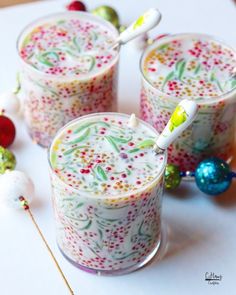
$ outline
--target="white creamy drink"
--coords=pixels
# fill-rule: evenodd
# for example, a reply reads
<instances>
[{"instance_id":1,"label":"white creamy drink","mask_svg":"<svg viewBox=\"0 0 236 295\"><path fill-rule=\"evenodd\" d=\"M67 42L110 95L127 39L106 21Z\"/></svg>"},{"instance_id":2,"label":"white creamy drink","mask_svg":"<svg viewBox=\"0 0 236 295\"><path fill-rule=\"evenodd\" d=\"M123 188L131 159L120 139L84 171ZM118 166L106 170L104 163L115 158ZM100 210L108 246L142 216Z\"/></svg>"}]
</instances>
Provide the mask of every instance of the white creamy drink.
<instances>
[{"instance_id":1,"label":"white creamy drink","mask_svg":"<svg viewBox=\"0 0 236 295\"><path fill-rule=\"evenodd\" d=\"M128 269L143 262L150 255L158 249L160 242L160 235L161 225L160 214L164 167L166 162L166 154L158 155L151 149L158 135L154 128L138 119L136 127L130 123L130 117L126 115L117 113L102 113L83 117L68 124L58 133L51 146L50 153L51 176L53 189L53 197L57 226L57 238L59 246L65 255L71 260L80 266L97 272L102 270L110 272Z\"/></svg>"}]
</instances>

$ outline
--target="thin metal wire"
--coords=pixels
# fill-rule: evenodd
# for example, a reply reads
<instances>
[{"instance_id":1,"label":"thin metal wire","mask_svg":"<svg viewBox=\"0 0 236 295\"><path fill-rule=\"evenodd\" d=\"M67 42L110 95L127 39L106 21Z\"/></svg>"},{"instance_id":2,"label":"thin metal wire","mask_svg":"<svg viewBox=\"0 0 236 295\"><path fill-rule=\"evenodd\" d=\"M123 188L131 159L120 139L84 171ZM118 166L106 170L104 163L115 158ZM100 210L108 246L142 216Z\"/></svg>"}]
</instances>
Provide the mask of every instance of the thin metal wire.
<instances>
[{"instance_id":1,"label":"thin metal wire","mask_svg":"<svg viewBox=\"0 0 236 295\"><path fill-rule=\"evenodd\" d=\"M31 219L37 230L45 245L50 254L50 255L54 262L65 283L71 295L74 295L74 293L62 270L52 251L45 238L34 217L29 207L24 210L27 211Z\"/></svg>"}]
</instances>

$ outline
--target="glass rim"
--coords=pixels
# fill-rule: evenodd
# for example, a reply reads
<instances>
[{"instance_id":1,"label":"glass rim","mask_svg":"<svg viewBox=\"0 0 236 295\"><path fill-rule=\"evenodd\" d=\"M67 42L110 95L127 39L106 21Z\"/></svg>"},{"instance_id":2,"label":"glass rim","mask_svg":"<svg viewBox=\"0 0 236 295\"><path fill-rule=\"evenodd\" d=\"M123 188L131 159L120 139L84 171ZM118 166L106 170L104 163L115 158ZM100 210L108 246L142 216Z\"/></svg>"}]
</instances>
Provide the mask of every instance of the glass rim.
<instances>
[{"instance_id":1,"label":"glass rim","mask_svg":"<svg viewBox=\"0 0 236 295\"><path fill-rule=\"evenodd\" d=\"M55 178L63 185L66 187L68 187L70 191L74 192L81 195L83 197L95 199L112 199L110 200L124 198L134 194L141 194L141 193L146 191L149 187L153 187L154 186L156 182L158 182L163 175L166 167L167 161L167 151L165 151L162 155L164 158L163 163L161 169L158 173L158 174L154 179L144 186L136 190L132 192L134 193L127 192L115 195L102 194L96 195L90 192L81 191L80 189L77 189L71 186L61 179L54 171L51 162L51 150L55 141L56 141L61 133L69 126L74 124L78 121L86 119L90 117L102 116L107 115L116 115L124 117L130 117L130 115L124 113L114 112L103 112L99 113L94 113L82 116L71 121L66 124L58 130L52 141L47 149L47 158L49 166L50 174L51 172ZM139 119L141 122L143 124L153 131L158 136L160 135L159 134L155 128L146 122L141 119Z\"/></svg>"},{"instance_id":2,"label":"glass rim","mask_svg":"<svg viewBox=\"0 0 236 295\"><path fill-rule=\"evenodd\" d=\"M224 47L225 47L230 50L234 53L236 60L236 50L232 47L219 38L209 34L200 33L196 33L186 32L188 33L184 33L170 34L165 36L155 41L144 50L139 61L139 69L141 73L142 78L154 91L175 103L176 104L178 104L181 100L186 99L186 97L178 98L168 94L154 86L145 76L143 69L143 62L148 53L153 49L158 46L172 39L178 38L182 38L190 36L198 36L204 38L210 39L215 41ZM204 100L204 98L196 100L197 105L208 105L213 104L222 100L228 100L232 93L236 92L236 85L235 87L228 91L218 96L214 97L210 97ZM193 98L187 98L193 100L195 99Z\"/></svg>"},{"instance_id":3,"label":"glass rim","mask_svg":"<svg viewBox=\"0 0 236 295\"><path fill-rule=\"evenodd\" d=\"M119 32L115 26L111 23L104 19L100 17L88 12L78 11L67 11L63 12L52 13L38 18L29 23L22 29L17 38L16 42L16 46L17 54L21 64L26 67L29 71L32 71L37 74L45 78L49 78L53 80L73 81L76 80L81 81L93 78L100 74L104 73L108 70L114 65L115 65L119 58L120 54L120 46L117 46L117 53L110 63L107 64L104 68L100 69L94 73L90 74L85 74L80 77L75 75L66 76L60 75L55 75L48 73L46 73L40 70L35 68L28 63L21 57L20 52L20 46L24 37L38 25L45 23L48 20L62 16L75 16L78 18L82 17L86 19L91 19L95 20L98 24L101 23L106 27L113 33L115 38L119 36Z\"/></svg>"}]
</instances>

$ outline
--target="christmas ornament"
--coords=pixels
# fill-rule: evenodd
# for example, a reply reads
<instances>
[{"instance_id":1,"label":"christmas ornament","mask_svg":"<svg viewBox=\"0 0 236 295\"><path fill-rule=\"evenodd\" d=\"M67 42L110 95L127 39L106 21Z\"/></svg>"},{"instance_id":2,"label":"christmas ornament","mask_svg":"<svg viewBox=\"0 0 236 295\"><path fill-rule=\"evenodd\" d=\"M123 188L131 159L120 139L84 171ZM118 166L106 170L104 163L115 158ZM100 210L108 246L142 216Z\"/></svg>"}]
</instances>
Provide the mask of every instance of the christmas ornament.
<instances>
[{"instance_id":1,"label":"christmas ornament","mask_svg":"<svg viewBox=\"0 0 236 295\"><path fill-rule=\"evenodd\" d=\"M0 195L0 199L9 207L20 209L21 205L19 199L20 196L24 196L30 204L34 195L34 187L33 183L29 177L24 173L20 171L15 170L13 171L9 171L4 174L0 176L0 188L1 186Z\"/></svg>"},{"instance_id":2,"label":"christmas ornament","mask_svg":"<svg viewBox=\"0 0 236 295\"><path fill-rule=\"evenodd\" d=\"M0 115L0 145L6 148L7 147L13 143L15 136L16 130L15 132L15 127L12 121L7 117L3 115Z\"/></svg>"},{"instance_id":3,"label":"christmas ornament","mask_svg":"<svg viewBox=\"0 0 236 295\"><path fill-rule=\"evenodd\" d=\"M2 174L6 172L8 170L12 170L14 169L16 164L16 160L14 154L10 151L9 150L4 148L1 145L0 147L0 174Z\"/></svg>"},{"instance_id":4,"label":"christmas ornament","mask_svg":"<svg viewBox=\"0 0 236 295\"><path fill-rule=\"evenodd\" d=\"M86 7L84 3L80 1L73 1L66 6L67 10L72 11L85 11L87 10Z\"/></svg>"},{"instance_id":5,"label":"christmas ornament","mask_svg":"<svg viewBox=\"0 0 236 295\"><path fill-rule=\"evenodd\" d=\"M20 103L18 98L16 94L11 92L5 92L0 94L0 112L7 113L10 115L14 115L19 112L20 107Z\"/></svg>"},{"instance_id":6,"label":"christmas ornament","mask_svg":"<svg viewBox=\"0 0 236 295\"><path fill-rule=\"evenodd\" d=\"M23 172L15 170L16 171L12 171L15 167L16 163L15 156L9 150L4 148L5 147L0 146L0 202L6 206L11 208L18 209L24 209L28 213L31 220L36 228L48 251L63 279L71 295L75 295L63 272L44 236L33 215L30 209L29 205L34 195L34 185L31 179ZM1 138L11 138L11 143L13 142L15 135L15 129L14 124L7 117L0 115L0 131L1 129L0 138L1 144L7 140ZM2 132L3 132L5 137L2 137ZM14 130L14 137L13 134L13 128Z\"/></svg>"},{"instance_id":7,"label":"christmas ornament","mask_svg":"<svg viewBox=\"0 0 236 295\"><path fill-rule=\"evenodd\" d=\"M181 181L181 178L195 179L196 184L200 191L204 192L205 194L212 195L217 195L222 193L226 191L230 186L233 178L236 178L236 172L231 171L229 165L225 161L215 157L211 157L200 162L195 171L179 172L179 178L177 175L177 171L179 171L178 167L172 164L168 164L166 168L165 179L165 185L166 189L174 189L179 185L178 180ZM173 174L173 178L170 177L172 169L174 170Z\"/></svg>"},{"instance_id":8,"label":"christmas ornament","mask_svg":"<svg viewBox=\"0 0 236 295\"><path fill-rule=\"evenodd\" d=\"M174 189L178 187L181 181L180 171L178 167L176 165L172 164L167 164L165 171L165 187L168 189Z\"/></svg>"},{"instance_id":9,"label":"christmas ornament","mask_svg":"<svg viewBox=\"0 0 236 295\"><path fill-rule=\"evenodd\" d=\"M116 11L112 7L103 5L105 6L100 6L95 9L94 9L91 11L93 14L103 18L104 19L110 22L117 28L119 28L119 17Z\"/></svg>"},{"instance_id":10,"label":"christmas ornament","mask_svg":"<svg viewBox=\"0 0 236 295\"><path fill-rule=\"evenodd\" d=\"M212 157L201 162L197 167L195 173L195 180L198 187L201 191L207 194L212 195L216 195L220 194L224 192L228 189L230 185L232 180L230 168L228 164L224 161L220 159L213 157Z\"/></svg>"},{"instance_id":11,"label":"christmas ornament","mask_svg":"<svg viewBox=\"0 0 236 295\"><path fill-rule=\"evenodd\" d=\"M5 203L8 207L12 208L21 209L25 210L28 214L42 240L55 264L65 283L71 295L75 295L61 268L44 236L33 215L30 209L29 202L32 198L34 191L34 187L33 183L30 179L25 173L18 171L12 171L0 176L0 185L1 189L0 200ZM29 198L29 199L22 195L25 191ZM32 193L32 195L29 194Z\"/></svg>"}]
</instances>

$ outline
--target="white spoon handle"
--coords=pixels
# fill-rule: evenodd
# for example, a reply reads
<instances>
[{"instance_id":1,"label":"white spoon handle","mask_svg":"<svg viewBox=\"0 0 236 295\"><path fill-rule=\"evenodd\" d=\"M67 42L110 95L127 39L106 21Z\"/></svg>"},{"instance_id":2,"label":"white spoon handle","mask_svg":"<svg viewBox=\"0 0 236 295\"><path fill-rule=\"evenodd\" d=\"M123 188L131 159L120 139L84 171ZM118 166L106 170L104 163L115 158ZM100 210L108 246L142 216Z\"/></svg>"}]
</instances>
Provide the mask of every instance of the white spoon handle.
<instances>
[{"instance_id":1,"label":"white spoon handle","mask_svg":"<svg viewBox=\"0 0 236 295\"><path fill-rule=\"evenodd\" d=\"M130 25L126 30L122 32L116 41L116 43L123 44L124 44L133 39L139 35L144 33L152 29L153 28L157 25L158 25L161 19L161 14L157 9L153 8L151 8Z\"/></svg>"},{"instance_id":2,"label":"white spoon handle","mask_svg":"<svg viewBox=\"0 0 236 295\"><path fill-rule=\"evenodd\" d=\"M158 138L155 145L154 144L154 149L157 153L161 153L168 148L171 143L192 123L197 113L198 107L195 101L193 101L185 99L180 102L172 114L170 119L168 123Z\"/></svg>"}]
</instances>

